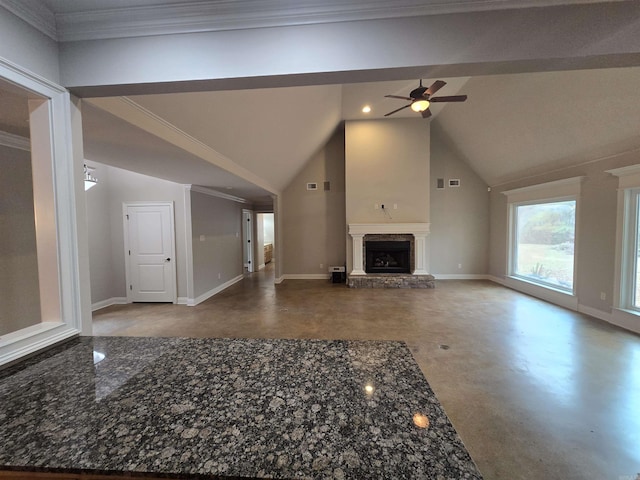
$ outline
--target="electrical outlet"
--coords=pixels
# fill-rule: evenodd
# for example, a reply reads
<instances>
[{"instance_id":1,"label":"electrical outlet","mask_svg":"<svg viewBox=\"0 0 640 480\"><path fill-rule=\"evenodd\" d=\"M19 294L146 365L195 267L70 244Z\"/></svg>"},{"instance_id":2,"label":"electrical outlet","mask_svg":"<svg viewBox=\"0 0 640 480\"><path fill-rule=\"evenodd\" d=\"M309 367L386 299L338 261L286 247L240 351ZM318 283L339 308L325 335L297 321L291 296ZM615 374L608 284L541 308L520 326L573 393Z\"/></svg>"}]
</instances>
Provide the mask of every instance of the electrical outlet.
<instances>
[{"instance_id":1,"label":"electrical outlet","mask_svg":"<svg viewBox=\"0 0 640 480\"><path fill-rule=\"evenodd\" d=\"M458 265L458 269L461 269L462 268L462 264L460 262Z\"/></svg>"},{"instance_id":2,"label":"electrical outlet","mask_svg":"<svg viewBox=\"0 0 640 480\"><path fill-rule=\"evenodd\" d=\"M221 273L218 273L218 279L221 279Z\"/></svg>"},{"instance_id":3,"label":"electrical outlet","mask_svg":"<svg viewBox=\"0 0 640 480\"><path fill-rule=\"evenodd\" d=\"M398 207L397 203L394 203L393 208L395 209L399 208Z\"/></svg>"},{"instance_id":4,"label":"electrical outlet","mask_svg":"<svg viewBox=\"0 0 640 480\"><path fill-rule=\"evenodd\" d=\"M377 209L375 210L379 209L379 205L378 204L374 204L374 209Z\"/></svg>"},{"instance_id":5,"label":"electrical outlet","mask_svg":"<svg viewBox=\"0 0 640 480\"><path fill-rule=\"evenodd\" d=\"M600 295L600 299L604 301L605 299L606 301L606 294L605 292L601 292Z\"/></svg>"},{"instance_id":6,"label":"electrical outlet","mask_svg":"<svg viewBox=\"0 0 640 480\"><path fill-rule=\"evenodd\" d=\"M200 239L201 242L204 242L205 240L205 235L200 235L199 239Z\"/></svg>"},{"instance_id":7,"label":"electrical outlet","mask_svg":"<svg viewBox=\"0 0 640 480\"><path fill-rule=\"evenodd\" d=\"M321 262L319 266L322 270L323 267L323 265Z\"/></svg>"}]
</instances>

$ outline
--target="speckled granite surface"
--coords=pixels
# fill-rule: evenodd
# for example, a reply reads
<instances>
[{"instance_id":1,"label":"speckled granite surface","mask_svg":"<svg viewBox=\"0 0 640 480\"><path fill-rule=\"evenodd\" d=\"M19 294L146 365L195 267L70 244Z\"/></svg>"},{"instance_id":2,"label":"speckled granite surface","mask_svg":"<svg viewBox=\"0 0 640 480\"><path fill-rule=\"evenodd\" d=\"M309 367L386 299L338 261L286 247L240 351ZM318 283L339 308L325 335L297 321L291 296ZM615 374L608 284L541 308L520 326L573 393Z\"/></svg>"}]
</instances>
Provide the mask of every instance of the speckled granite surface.
<instances>
[{"instance_id":1,"label":"speckled granite surface","mask_svg":"<svg viewBox=\"0 0 640 480\"><path fill-rule=\"evenodd\" d=\"M399 342L86 337L0 379L0 468L29 468L51 470L192 475L196 478L244 477L252 478L447 479L481 479L480 475L406 346Z\"/></svg>"}]
</instances>

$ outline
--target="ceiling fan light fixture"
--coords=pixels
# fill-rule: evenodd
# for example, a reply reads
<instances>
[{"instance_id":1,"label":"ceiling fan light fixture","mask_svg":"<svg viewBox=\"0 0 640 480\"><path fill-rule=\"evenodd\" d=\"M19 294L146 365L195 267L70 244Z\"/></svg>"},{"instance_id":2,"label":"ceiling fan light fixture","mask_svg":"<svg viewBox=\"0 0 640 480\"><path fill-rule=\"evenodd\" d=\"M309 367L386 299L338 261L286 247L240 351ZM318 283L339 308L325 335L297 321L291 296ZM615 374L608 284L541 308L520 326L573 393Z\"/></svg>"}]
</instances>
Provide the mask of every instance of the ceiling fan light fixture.
<instances>
[{"instance_id":1,"label":"ceiling fan light fixture","mask_svg":"<svg viewBox=\"0 0 640 480\"><path fill-rule=\"evenodd\" d=\"M415 112L419 113L424 111L428 109L430 104L429 100L423 99L418 99L420 100L415 100L411 105L411 109Z\"/></svg>"}]
</instances>

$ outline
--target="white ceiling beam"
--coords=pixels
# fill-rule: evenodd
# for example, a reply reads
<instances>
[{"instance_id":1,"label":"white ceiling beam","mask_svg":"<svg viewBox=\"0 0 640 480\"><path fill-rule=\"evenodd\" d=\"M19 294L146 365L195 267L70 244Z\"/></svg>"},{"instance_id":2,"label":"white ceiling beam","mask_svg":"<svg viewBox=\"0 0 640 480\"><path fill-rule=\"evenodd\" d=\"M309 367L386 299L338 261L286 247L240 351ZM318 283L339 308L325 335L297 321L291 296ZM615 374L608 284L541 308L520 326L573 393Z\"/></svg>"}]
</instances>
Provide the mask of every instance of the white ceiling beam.
<instances>
[{"instance_id":1,"label":"white ceiling beam","mask_svg":"<svg viewBox=\"0 0 640 480\"><path fill-rule=\"evenodd\" d=\"M399 70L414 77L434 78L534 71L640 65L640 2L615 2L598 4L481 12L268 28L78 42L67 42L60 44L62 83L80 95L103 95L99 87L124 86L120 94L134 93L141 88L153 91L154 86L163 85L167 88L189 89L189 81L199 89L216 89L215 82L237 83L234 79L249 79L242 83L258 89L261 79L273 83L276 78L280 86L290 86L286 82L305 82L309 84L385 80Z\"/></svg>"},{"instance_id":2,"label":"white ceiling beam","mask_svg":"<svg viewBox=\"0 0 640 480\"><path fill-rule=\"evenodd\" d=\"M211 2L201 1L183 4L153 5L135 6L73 12L63 12L56 14L58 37L61 41L74 41L170 34L287 26L381 19L480 11L486 11L585 3L594 3L599 0L459 0L453 2L441 0L395 0L391 2L384 0L310 0L295 3L276 0L230 0ZM12 3L19 3L15 0L1 0Z\"/></svg>"}]
</instances>

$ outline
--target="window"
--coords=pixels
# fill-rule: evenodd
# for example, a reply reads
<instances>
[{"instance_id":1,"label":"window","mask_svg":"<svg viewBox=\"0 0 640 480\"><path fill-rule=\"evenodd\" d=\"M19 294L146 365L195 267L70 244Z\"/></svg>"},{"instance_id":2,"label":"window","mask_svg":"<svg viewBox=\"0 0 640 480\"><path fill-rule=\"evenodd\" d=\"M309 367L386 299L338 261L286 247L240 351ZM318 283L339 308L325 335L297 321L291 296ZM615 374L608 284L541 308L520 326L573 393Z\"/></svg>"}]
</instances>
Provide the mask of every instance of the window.
<instances>
[{"instance_id":1,"label":"window","mask_svg":"<svg viewBox=\"0 0 640 480\"><path fill-rule=\"evenodd\" d=\"M577 214L582 176L565 179L502 192L507 196L509 215L509 228L507 270L506 284L513 288L569 308L577 308L577 300L574 293Z\"/></svg>"},{"instance_id":2,"label":"window","mask_svg":"<svg viewBox=\"0 0 640 480\"><path fill-rule=\"evenodd\" d=\"M640 188L624 190L623 196L625 205L623 219L623 236L622 259L621 277L620 281L621 289L621 307L633 310L640 311Z\"/></svg>"},{"instance_id":3,"label":"window","mask_svg":"<svg viewBox=\"0 0 640 480\"><path fill-rule=\"evenodd\" d=\"M573 292L575 237L576 199L571 200L526 204L517 204L513 206L513 224L514 230L512 250L512 275L524 278L529 281Z\"/></svg>"},{"instance_id":4,"label":"window","mask_svg":"<svg viewBox=\"0 0 640 480\"><path fill-rule=\"evenodd\" d=\"M613 175L619 177L618 202L618 218L617 235L618 241L616 253L616 275L612 319L613 323L635 331L640 332L638 317L640 313L640 164L607 171Z\"/></svg>"}]
</instances>

